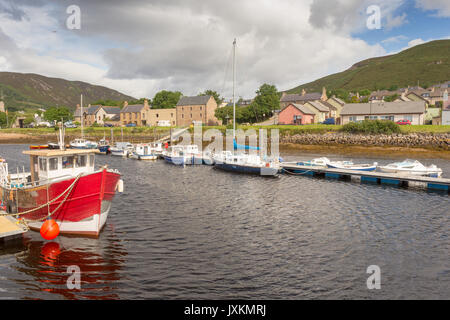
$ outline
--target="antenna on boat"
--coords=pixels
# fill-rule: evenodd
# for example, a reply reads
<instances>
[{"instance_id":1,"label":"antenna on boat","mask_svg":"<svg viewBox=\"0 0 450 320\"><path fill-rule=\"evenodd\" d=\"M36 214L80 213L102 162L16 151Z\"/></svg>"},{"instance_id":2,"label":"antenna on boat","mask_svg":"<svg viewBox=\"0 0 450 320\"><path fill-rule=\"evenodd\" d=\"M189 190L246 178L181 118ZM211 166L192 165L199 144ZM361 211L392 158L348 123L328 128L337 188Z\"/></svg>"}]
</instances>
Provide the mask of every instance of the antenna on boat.
<instances>
[{"instance_id":1,"label":"antenna on boat","mask_svg":"<svg viewBox=\"0 0 450 320\"><path fill-rule=\"evenodd\" d=\"M81 108L81 138L84 139L84 135L83 124L84 121L83 120L84 117L83 112L83 96L81 93L81 106L80 104Z\"/></svg>"},{"instance_id":2,"label":"antenna on boat","mask_svg":"<svg viewBox=\"0 0 450 320\"><path fill-rule=\"evenodd\" d=\"M65 129L63 119L61 119L61 122L59 124L59 131L58 142L60 150L65 150L64 135L65 137Z\"/></svg>"}]
</instances>

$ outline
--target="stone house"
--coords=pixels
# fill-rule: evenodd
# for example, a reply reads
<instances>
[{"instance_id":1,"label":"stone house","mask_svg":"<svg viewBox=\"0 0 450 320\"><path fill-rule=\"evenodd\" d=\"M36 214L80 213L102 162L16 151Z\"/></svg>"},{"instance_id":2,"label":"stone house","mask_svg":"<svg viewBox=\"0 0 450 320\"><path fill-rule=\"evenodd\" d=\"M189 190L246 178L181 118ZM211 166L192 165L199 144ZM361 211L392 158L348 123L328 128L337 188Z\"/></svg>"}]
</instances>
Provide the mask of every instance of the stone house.
<instances>
[{"instance_id":1,"label":"stone house","mask_svg":"<svg viewBox=\"0 0 450 320\"><path fill-rule=\"evenodd\" d=\"M196 122L201 123L205 125L219 125L220 121L215 117L215 111L217 108L217 104L213 96L194 96L190 97L186 96L182 96L178 102L176 106L176 124L179 126L188 126Z\"/></svg>"},{"instance_id":2,"label":"stone house","mask_svg":"<svg viewBox=\"0 0 450 320\"><path fill-rule=\"evenodd\" d=\"M413 125L423 125L425 121L426 105L425 101L409 101L407 102L387 102L365 103L358 103L346 104L341 112L341 124L345 124L350 122L361 121L366 119L379 120L390 120L394 121L405 120L410 120Z\"/></svg>"},{"instance_id":3,"label":"stone house","mask_svg":"<svg viewBox=\"0 0 450 320\"><path fill-rule=\"evenodd\" d=\"M148 112L148 123L150 126L154 126L163 125L163 123L166 123L171 125L172 126L176 126L177 124L177 109L175 108L171 108L169 109L150 109Z\"/></svg>"},{"instance_id":4,"label":"stone house","mask_svg":"<svg viewBox=\"0 0 450 320\"><path fill-rule=\"evenodd\" d=\"M303 104L290 104L281 110L278 115L278 124L283 125L296 125L313 124L316 113L309 108L306 104L302 105Z\"/></svg>"},{"instance_id":5,"label":"stone house","mask_svg":"<svg viewBox=\"0 0 450 320\"><path fill-rule=\"evenodd\" d=\"M136 126L147 126L149 122L148 121L148 114L150 107L147 100L145 98L144 104L136 105L128 105L128 101L125 101L123 109L120 112L120 123L123 127L128 124L136 124Z\"/></svg>"},{"instance_id":6,"label":"stone house","mask_svg":"<svg viewBox=\"0 0 450 320\"><path fill-rule=\"evenodd\" d=\"M286 107L290 104L303 104L309 101L319 100L326 101L327 99L326 88L322 88L322 93L315 92L311 93L306 93L306 92L303 88L301 94L286 94L284 91L280 99L280 109L282 109Z\"/></svg>"}]
</instances>

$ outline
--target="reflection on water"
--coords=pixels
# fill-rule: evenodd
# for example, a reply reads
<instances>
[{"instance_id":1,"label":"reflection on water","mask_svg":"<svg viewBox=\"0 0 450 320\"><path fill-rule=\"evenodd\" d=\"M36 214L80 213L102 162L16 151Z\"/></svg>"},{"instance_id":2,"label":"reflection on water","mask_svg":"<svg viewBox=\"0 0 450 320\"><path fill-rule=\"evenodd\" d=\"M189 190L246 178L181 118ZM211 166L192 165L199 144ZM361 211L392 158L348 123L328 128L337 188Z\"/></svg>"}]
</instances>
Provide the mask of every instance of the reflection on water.
<instances>
[{"instance_id":1,"label":"reflection on water","mask_svg":"<svg viewBox=\"0 0 450 320\"><path fill-rule=\"evenodd\" d=\"M450 298L449 230L450 216L450 201L448 195L398 188L286 175L273 179L227 173L204 166L182 168L166 164L162 161L146 162L103 156L98 158L98 165L108 163L110 167L119 169L123 175L125 191L115 198L106 226L98 239L59 237L51 242L43 241L38 232L28 232L17 248L0 249L0 298L43 299L291 299ZM375 292L366 289L367 267L373 264L380 266L382 275L382 289ZM12 165L27 165L26 157L16 156L27 146L3 145L0 152ZM67 267L77 264L81 270L81 290L69 290L65 284L68 278ZM434 163L450 173L450 162L443 160L420 160L426 164ZM316 155L293 154L281 154L288 161L311 158ZM369 162L389 163L389 159L354 159ZM333 160L344 157L329 155Z\"/></svg>"}]
</instances>

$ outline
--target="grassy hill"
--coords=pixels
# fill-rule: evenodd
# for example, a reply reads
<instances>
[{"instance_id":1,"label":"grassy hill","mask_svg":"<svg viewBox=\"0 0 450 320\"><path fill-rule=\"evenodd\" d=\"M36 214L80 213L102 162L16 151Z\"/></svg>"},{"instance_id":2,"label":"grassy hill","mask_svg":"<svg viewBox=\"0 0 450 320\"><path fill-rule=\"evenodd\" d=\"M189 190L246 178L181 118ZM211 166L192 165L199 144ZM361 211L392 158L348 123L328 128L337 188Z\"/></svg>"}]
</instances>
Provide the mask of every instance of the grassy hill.
<instances>
[{"instance_id":1,"label":"grassy hill","mask_svg":"<svg viewBox=\"0 0 450 320\"><path fill-rule=\"evenodd\" d=\"M76 105L80 103L80 94L83 94L83 100L86 104L100 100L118 100L125 101L135 100L135 98L105 87L91 84L79 81L72 81L56 78L51 78L36 74L27 74L7 72L0 72L0 101L2 93L6 105L11 110L56 106L65 106L75 110Z\"/></svg>"},{"instance_id":2,"label":"grassy hill","mask_svg":"<svg viewBox=\"0 0 450 320\"><path fill-rule=\"evenodd\" d=\"M420 87L429 86L450 80L450 40L438 40L415 46L405 50L397 54L364 60L355 64L348 70L321 78L317 80L297 87L287 91L287 93L299 93L304 89L308 92L320 92L323 86L328 90L343 89L349 91L353 91L365 89L374 90L387 89L394 85L399 87L416 86L419 80Z\"/></svg>"}]
</instances>

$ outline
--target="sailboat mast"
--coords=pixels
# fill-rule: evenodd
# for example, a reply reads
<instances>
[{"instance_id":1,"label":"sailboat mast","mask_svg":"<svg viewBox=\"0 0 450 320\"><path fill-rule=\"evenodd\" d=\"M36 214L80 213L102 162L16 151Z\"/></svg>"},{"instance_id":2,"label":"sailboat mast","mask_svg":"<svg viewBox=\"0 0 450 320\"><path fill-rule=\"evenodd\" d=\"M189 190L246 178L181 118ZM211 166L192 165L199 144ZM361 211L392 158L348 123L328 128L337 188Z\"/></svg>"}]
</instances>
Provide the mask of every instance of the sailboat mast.
<instances>
[{"instance_id":1,"label":"sailboat mast","mask_svg":"<svg viewBox=\"0 0 450 320\"><path fill-rule=\"evenodd\" d=\"M235 89L236 73L235 75L236 67L236 61L235 57L236 53L236 37L233 42L233 93L232 91L233 99L233 139L235 139L235 132L236 128L235 123L236 122L235 115L235 111L236 107L235 102Z\"/></svg>"},{"instance_id":2,"label":"sailboat mast","mask_svg":"<svg viewBox=\"0 0 450 320\"><path fill-rule=\"evenodd\" d=\"M82 140L84 137L83 122L84 122L83 119L84 118L83 111L83 96L81 93L81 136Z\"/></svg>"}]
</instances>

